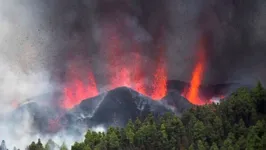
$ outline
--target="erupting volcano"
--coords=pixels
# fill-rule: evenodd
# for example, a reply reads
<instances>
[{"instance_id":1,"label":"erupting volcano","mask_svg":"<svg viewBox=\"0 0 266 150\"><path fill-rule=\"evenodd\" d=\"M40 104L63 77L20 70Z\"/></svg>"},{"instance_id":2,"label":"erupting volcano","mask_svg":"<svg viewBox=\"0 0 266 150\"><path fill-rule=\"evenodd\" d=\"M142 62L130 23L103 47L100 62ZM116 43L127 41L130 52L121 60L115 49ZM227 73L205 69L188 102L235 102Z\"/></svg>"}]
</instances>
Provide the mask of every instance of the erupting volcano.
<instances>
[{"instance_id":1,"label":"erupting volcano","mask_svg":"<svg viewBox=\"0 0 266 150\"><path fill-rule=\"evenodd\" d=\"M160 100L167 95L167 66L165 62L165 49L162 40L158 40L157 47L153 47L156 51L156 64L153 71L147 73L146 68L145 61L141 55L142 45L137 41L132 38L130 38L130 44L126 43L122 37L120 29L116 25L109 24L104 27L102 33L101 48L104 52L103 55L107 65L106 73L108 89L106 90L112 90L116 88L124 86L136 90L141 94L149 97L155 100ZM94 74L89 67L81 69L87 71L87 75L86 80L78 74L82 71L75 69L79 67L72 65L68 70L67 76L72 82L64 88L64 108L71 108L78 104L84 99L93 97L99 95L97 84L94 78ZM211 100L202 95L200 90L204 74L206 62L206 56L207 40L205 36L201 36L197 48L196 63L192 72L191 80L189 86L186 86L183 90L182 96L189 100L192 104L199 105L209 104ZM127 48L131 50L129 54ZM132 35L128 37L134 37Z\"/></svg>"},{"instance_id":2,"label":"erupting volcano","mask_svg":"<svg viewBox=\"0 0 266 150\"><path fill-rule=\"evenodd\" d=\"M102 42L101 47L104 51L103 55L106 61L107 67L106 72L108 91L123 86L131 88L146 96L150 97L155 100L159 100L166 95L166 84L167 80L166 67L164 60L164 54L165 50L161 43L158 48L154 48L159 51L156 62L156 66L154 70L151 74L147 74L145 70L147 66L143 66L144 62L145 62L140 55L140 50L143 50L139 43L131 35L131 47L126 46L125 41L121 37L118 27L108 23L107 27L103 28ZM67 72L67 76L72 82L66 85L64 89L64 108L71 108L76 105L80 103L84 99L96 96L99 93L93 72L89 68L81 69L84 70L88 70L87 80L83 83L84 81L79 75L80 70L76 69L78 66L72 65ZM126 49L133 49L132 53L128 54Z\"/></svg>"},{"instance_id":3,"label":"erupting volcano","mask_svg":"<svg viewBox=\"0 0 266 150\"><path fill-rule=\"evenodd\" d=\"M162 27L159 33L158 31L156 38L152 42L147 44L140 40L135 38L137 33L134 33L134 29L130 25L129 27L125 17L117 15L116 21L104 20L99 23L100 32L99 37L99 51L103 64L102 68L104 71L104 89L109 91L119 87L125 86L153 99L154 100L160 100L167 95L167 79L166 48L164 42L164 31ZM98 89L102 89L94 78L94 72L88 67L79 67L72 65L67 72L67 76L71 82L70 84L66 84L64 91L64 108L71 108L81 102L82 100L96 96L103 91L98 91ZM192 72L189 86L183 88L182 96L189 100L192 104L199 105L210 103L211 98L203 94L201 90L204 74L206 67L206 56L207 46L209 41L206 35L202 33L196 48L197 49L196 62ZM148 52L151 58L148 63L145 56ZM79 75L86 71L87 76L86 77Z\"/></svg>"},{"instance_id":4,"label":"erupting volcano","mask_svg":"<svg viewBox=\"0 0 266 150\"><path fill-rule=\"evenodd\" d=\"M167 66L165 62L165 48L162 40L158 40L157 47L154 47L156 54L156 60L155 67L152 72L147 73L145 61L141 55L142 45L132 38L130 38L131 42L130 45L126 44L121 35L118 27L113 25L109 25L103 29L101 49L104 49L104 57L107 65L106 74L108 88L106 89L109 91L119 87L125 86L153 99L154 100L160 100L167 95ZM95 79L93 71L89 67L85 68L77 69L78 67L72 64L68 69L67 76L70 81L64 89L64 99L63 106L68 109L73 107L85 99L97 96L102 91L98 91L99 88ZM189 85L184 87L182 95L194 105L203 105L211 102L211 98L204 95L201 91L206 62L206 58L207 38L201 35L197 48L196 62L191 75L192 75ZM84 77L80 75L81 69L87 75L84 81ZM127 48L131 49L131 54L127 53Z\"/></svg>"}]
</instances>

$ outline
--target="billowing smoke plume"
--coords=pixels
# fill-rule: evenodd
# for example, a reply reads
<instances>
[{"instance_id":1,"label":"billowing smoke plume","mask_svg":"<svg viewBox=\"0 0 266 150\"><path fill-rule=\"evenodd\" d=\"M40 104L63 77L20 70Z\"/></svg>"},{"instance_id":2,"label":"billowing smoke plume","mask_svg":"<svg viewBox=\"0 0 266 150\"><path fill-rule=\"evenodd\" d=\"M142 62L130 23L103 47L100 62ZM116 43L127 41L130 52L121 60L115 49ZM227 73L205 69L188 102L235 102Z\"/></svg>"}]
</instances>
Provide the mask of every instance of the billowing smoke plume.
<instances>
[{"instance_id":1,"label":"billowing smoke plume","mask_svg":"<svg viewBox=\"0 0 266 150\"><path fill-rule=\"evenodd\" d=\"M218 1L210 3L204 7L198 19L199 23L199 27L209 39L210 44L207 50L208 67L208 71L205 78L207 82L221 83L225 82L236 81L234 82L254 83L265 75L265 70L262 66L266 64L265 57L266 52L265 37L265 21L263 21L266 16L265 11L262 7L266 5L265 1L258 0L254 1L248 1L229 0L225 1Z\"/></svg>"},{"instance_id":2,"label":"billowing smoke plume","mask_svg":"<svg viewBox=\"0 0 266 150\"><path fill-rule=\"evenodd\" d=\"M1 71L0 78L1 83L0 86L0 98L1 96L0 105L0 133L2 138L10 143L9 146L14 145L25 147L32 139L29 133L32 128L31 125L32 116L29 116L27 112L25 112L23 121L16 125L7 115L10 111L14 110L20 103L24 102L28 98L52 91L54 86L50 81L50 72L47 70L49 61L47 53L52 53L48 48L51 41L46 29L42 24L41 10L39 6L36 6L34 2L26 1L21 2L16 0L7 1L3 0L0 0L0 64L1 62L0 71ZM11 133L16 133L16 135L12 135Z\"/></svg>"},{"instance_id":3,"label":"billowing smoke plume","mask_svg":"<svg viewBox=\"0 0 266 150\"><path fill-rule=\"evenodd\" d=\"M172 0L169 7L171 12L170 15L170 34L169 38L171 38L168 50L173 59L167 59L173 62L168 64L170 72L175 66L179 72L173 72L169 74L170 77L174 76L180 79L186 80L194 66L196 59L198 50L196 46L197 42L203 37L207 40L207 45L205 51L207 65L204 74L204 84L232 82L240 82L246 84L253 83L260 79L265 83L262 76L265 76L265 70L262 66L266 63L264 57L266 53L265 46L265 22L263 21L266 16L264 8L266 3L261 0L250 1L232 0L228 0L222 1L218 0L212 1L178 1ZM178 65L174 66L173 65L178 63Z\"/></svg>"},{"instance_id":4,"label":"billowing smoke plume","mask_svg":"<svg viewBox=\"0 0 266 150\"><path fill-rule=\"evenodd\" d=\"M197 44L202 38L206 39L205 55L206 69L203 76L205 84L231 82L238 80L245 83L265 76L266 72L264 68L266 51L266 24L265 19L266 13L264 0L243 1L239 0L152 0L44 0L26 0L22 2L18 0L0 0L0 71L1 89L0 114L4 116L6 112L12 110L18 104L28 98L45 93L60 89L72 84L73 78L79 78L82 84L95 79L97 87L90 85L90 89L94 89L94 95L103 88L107 88L117 80L113 75L120 73L125 76L133 74L117 64L124 64L126 68L130 66L136 70L144 70L136 75L144 84L150 84L154 74L167 74L167 79L178 79L187 81L191 80L191 73L195 65L198 51ZM31 137L27 132L31 127L30 121L32 117L25 118L26 125L19 137ZM0 135L6 134L6 126L0 129ZM25 142L20 144L24 145L35 139L29 138ZM136 85L137 89L144 92L141 85ZM114 59L112 54L118 54ZM9 141L21 141L11 139ZM12 124L12 122L3 122L5 123ZM94 75L88 77L89 73ZM125 80L125 85L129 82Z\"/></svg>"},{"instance_id":5,"label":"billowing smoke plume","mask_svg":"<svg viewBox=\"0 0 266 150\"><path fill-rule=\"evenodd\" d=\"M1 73L0 77L1 83L0 87L1 89L0 93L1 99L1 113L5 112L5 109L9 109L10 104L16 105L18 103L30 97L40 94L44 92L48 92L52 85L48 82L50 77L49 72L47 72L46 67L47 53L46 49L50 40L48 36L41 26L36 13L33 13L35 8L31 9L29 3L19 3L15 0L9 1L1 1L0 12L0 18L1 22L0 29L0 49L1 53L0 56L1 68L0 66Z\"/></svg>"}]
</instances>

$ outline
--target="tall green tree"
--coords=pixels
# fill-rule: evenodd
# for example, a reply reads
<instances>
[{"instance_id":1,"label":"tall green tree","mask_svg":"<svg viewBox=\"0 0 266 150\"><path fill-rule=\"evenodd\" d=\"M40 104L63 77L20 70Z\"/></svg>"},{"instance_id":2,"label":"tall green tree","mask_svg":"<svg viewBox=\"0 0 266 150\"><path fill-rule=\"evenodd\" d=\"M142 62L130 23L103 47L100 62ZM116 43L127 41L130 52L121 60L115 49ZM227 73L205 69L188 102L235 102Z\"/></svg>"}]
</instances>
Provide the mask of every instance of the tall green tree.
<instances>
[{"instance_id":1,"label":"tall green tree","mask_svg":"<svg viewBox=\"0 0 266 150\"><path fill-rule=\"evenodd\" d=\"M67 146L66 145L64 141L60 148L60 150L68 150Z\"/></svg>"},{"instance_id":2,"label":"tall green tree","mask_svg":"<svg viewBox=\"0 0 266 150\"><path fill-rule=\"evenodd\" d=\"M219 150L219 149L216 143L212 143L212 147L211 145L210 150Z\"/></svg>"},{"instance_id":3,"label":"tall green tree","mask_svg":"<svg viewBox=\"0 0 266 150\"><path fill-rule=\"evenodd\" d=\"M115 150L119 149L120 143L119 139L114 129L115 128L109 128L108 132L107 133L107 139L109 147L111 150Z\"/></svg>"},{"instance_id":4,"label":"tall green tree","mask_svg":"<svg viewBox=\"0 0 266 150\"><path fill-rule=\"evenodd\" d=\"M192 135L195 142L198 142L196 141L200 140L204 141L205 139L205 132L206 134L205 129L203 122L202 122L198 120L193 127L193 131L192 129L193 134L194 135Z\"/></svg>"}]
</instances>

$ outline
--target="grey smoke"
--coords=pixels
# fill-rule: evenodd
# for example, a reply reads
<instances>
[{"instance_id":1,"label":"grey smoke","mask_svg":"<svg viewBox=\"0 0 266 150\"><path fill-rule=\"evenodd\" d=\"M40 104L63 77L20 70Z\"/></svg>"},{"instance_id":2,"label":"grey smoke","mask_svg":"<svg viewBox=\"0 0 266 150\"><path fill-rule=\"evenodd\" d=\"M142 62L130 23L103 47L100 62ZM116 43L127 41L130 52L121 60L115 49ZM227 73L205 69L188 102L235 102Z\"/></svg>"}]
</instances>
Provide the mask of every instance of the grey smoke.
<instances>
[{"instance_id":1,"label":"grey smoke","mask_svg":"<svg viewBox=\"0 0 266 150\"><path fill-rule=\"evenodd\" d=\"M132 55L136 50L132 49L132 41L136 41L141 46L140 55L146 62L142 64L145 69L148 79L159 55L156 45L161 44L165 45L165 58L167 65L169 79L177 79L189 81L192 70L196 61L197 43L202 35L208 37L207 60L207 66L204 78L205 84L231 82L236 81L246 83L253 83L259 78L266 84L265 76L266 36L266 2L262 0L245 1L241 0L152 0L137 0L133 1L117 0L26 0L22 2L18 0L0 0L0 72L0 90L1 99L0 103L1 115L13 109L10 104L14 100L21 102L27 98L51 91L62 86L71 80L65 76L70 64L77 63L81 76L86 77L86 68L90 68L94 73L100 89L108 84L108 70L109 65L104 55L109 50L101 48L103 41L103 35L110 36L104 32L103 26L109 23L115 27L124 44L122 57L117 59L132 60ZM27 132L22 132L20 137L26 137L25 141L13 140L9 135L7 140L13 141L18 146L28 144L33 140ZM6 126L0 129L0 135L7 134ZM25 130L31 128L30 124L24 124ZM24 121L30 123L30 116ZM165 33L162 38L162 27ZM12 122L5 122L11 125ZM16 143L18 141L23 143Z\"/></svg>"},{"instance_id":2,"label":"grey smoke","mask_svg":"<svg viewBox=\"0 0 266 150\"><path fill-rule=\"evenodd\" d=\"M206 77L206 81L215 83L224 82L235 81L247 83L252 82L256 82L256 80L263 79L263 74L265 74L265 69L260 65L266 64L265 57L266 53L265 36L265 21L263 21L266 16L265 11L262 7L266 5L265 1L258 0L254 1L237 1L239 0L232 1L229 0L225 1L218 1L206 7L202 12L202 16L200 17L201 27L210 37L210 47L207 52L208 64L208 73ZM263 82L265 82L264 78Z\"/></svg>"}]
</instances>

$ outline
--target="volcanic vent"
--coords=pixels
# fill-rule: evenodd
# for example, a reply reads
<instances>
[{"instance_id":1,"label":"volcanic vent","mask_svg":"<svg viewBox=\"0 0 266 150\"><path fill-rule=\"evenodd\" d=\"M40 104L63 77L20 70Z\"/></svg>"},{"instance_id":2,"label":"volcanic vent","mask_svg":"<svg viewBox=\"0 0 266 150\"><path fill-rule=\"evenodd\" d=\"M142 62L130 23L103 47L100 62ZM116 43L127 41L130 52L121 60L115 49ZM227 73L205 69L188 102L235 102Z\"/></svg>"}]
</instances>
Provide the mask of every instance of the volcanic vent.
<instances>
[{"instance_id":1,"label":"volcanic vent","mask_svg":"<svg viewBox=\"0 0 266 150\"><path fill-rule=\"evenodd\" d=\"M122 16L118 16L119 23L115 22L112 23L106 22L101 23L101 33L100 51L102 55L104 63L102 67L105 71L105 82L104 90L102 86L97 83L93 69L88 67L89 65L85 67L79 67L73 63L67 68L66 75L67 84L65 84L64 91L64 97L63 106L66 108L71 108L80 103L82 99L90 98L95 96L103 91L109 90L124 86L131 88L146 96L150 97L155 100L159 100L165 96L167 91L166 87L167 77L167 69L165 61L165 47L162 40L153 47L153 51L156 51L155 56L155 65L153 65L154 62L147 63L143 56L143 43L134 38L134 34L129 31L126 35L128 39L124 40L121 29L128 28L126 22L126 18ZM129 39L131 43L127 43Z\"/></svg>"},{"instance_id":2,"label":"volcanic vent","mask_svg":"<svg viewBox=\"0 0 266 150\"><path fill-rule=\"evenodd\" d=\"M130 88L145 96L149 97L154 100L160 100L167 95L167 85L169 90L170 85L174 84L177 82L167 81L167 67L165 54L166 48L162 42L164 40L158 40L160 43L153 47L156 52L156 64L152 69L148 69L145 67L150 67L145 62L144 58L141 54L142 44L130 37L131 42L129 47L125 43L119 31L119 25L108 24L101 29L103 29L102 42L102 48L104 51L104 57L107 62L106 64L107 68L105 68L108 87L103 90L107 91L124 86ZM64 88L64 95L63 106L66 108L72 108L83 100L89 98L95 97L100 93L102 88L97 83L93 70L87 66L87 68L81 68L74 63L67 69L67 78L70 82ZM208 94L212 96L207 96L202 90L204 88L201 83L204 77L204 73L206 65L206 50L208 42L206 36L201 36L197 46L197 59L193 70L191 74L191 81L180 89L181 95L185 97L191 103L195 105L201 105L209 103L212 97L221 97L225 94L219 90L222 88L218 88L216 92L212 92L209 87L204 90L209 90ZM125 50L132 49L130 54ZM85 74L85 77L80 75L79 73ZM225 88L230 85L225 85Z\"/></svg>"}]
</instances>

